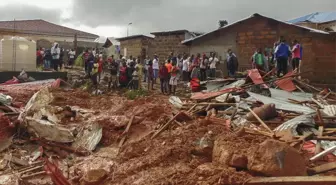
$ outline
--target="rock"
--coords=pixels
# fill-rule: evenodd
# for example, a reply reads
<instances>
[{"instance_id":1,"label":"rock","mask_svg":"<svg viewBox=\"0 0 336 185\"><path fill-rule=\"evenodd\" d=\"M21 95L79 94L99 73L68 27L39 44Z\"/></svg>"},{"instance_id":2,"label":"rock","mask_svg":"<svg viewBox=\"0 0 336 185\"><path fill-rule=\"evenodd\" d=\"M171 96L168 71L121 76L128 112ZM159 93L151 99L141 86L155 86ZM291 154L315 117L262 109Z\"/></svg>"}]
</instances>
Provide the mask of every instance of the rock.
<instances>
[{"instance_id":1,"label":"rock","mask_svg":"<svg viewBox=\"0 0 336 185\"><path fill-rule=\"evenodd\" d=\"M268 176L272 176L276 177L281 176L303 176L307 175L306 170L306 164L304 159L298 151L294 148L286 144L279 141L273 140L267 140L260 144L258 148L254 154L250 159L248 165L248 169L255 172Z\"/></svg>"},{"instance_id":2,"label":"rock","mask_svg":"<svg viewBox=\"0 0 336 185\"><path fill-rule=\"evenodd\" d=\"M86 173L82 178L80 181L80 184L83 185L98 185L102 184L102 183L107 177L107 171L106 171L103 169L97 169L95 170L91 170Z\"/></svg>"},{"instance_id":3,"label":"rock","mask_svg":"<svg viewBox=\"0 0 336 185\"><path fill-rule=\"evenodd\" d=\"M248 160L247 156L238 154L234 154L231 159L229 163L229 165L236 168L247 169L248 161Z\"/></svg>"},{"instance_id":4,"label":"rock","mask_svg":"<svg viewBox=\"0 0 336 185\"><path fill-rule=\"evenodd\" d=\"M231 150L231 148L220 140L216 140L214 143L213 153L212 154L212 158L213 162L217 164L217 165L221 165L228 166L234 152L234 151Z\"/></svg>"}]
</instances>

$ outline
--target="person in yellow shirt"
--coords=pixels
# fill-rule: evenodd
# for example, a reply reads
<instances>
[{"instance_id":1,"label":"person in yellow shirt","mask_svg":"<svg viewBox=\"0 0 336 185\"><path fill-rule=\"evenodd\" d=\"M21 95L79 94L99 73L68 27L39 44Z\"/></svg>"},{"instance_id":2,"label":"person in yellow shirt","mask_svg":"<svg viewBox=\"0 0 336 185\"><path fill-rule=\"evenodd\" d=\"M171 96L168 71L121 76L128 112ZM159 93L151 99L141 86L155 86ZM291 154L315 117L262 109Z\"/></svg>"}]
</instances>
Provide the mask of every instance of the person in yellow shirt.
<instances>
[{"instance_id":1,"label":"person in yellow shirt","mask_svg":"<svg viewBox=\"0 0 336 185\"><path fill-rule=\"evenodd\" d=\"M91 61L92 69L91 74L91 78L93 85L94 89L97 90L98 88L98 83L97 79L98 75L98 71L99 65L97 61Z\"/></svg>"},{"instance_id":2,"label":"person in yellow shirt","mask_svg":"<svg viewBox=\"0 0 336 185\"><path fill-rule=\"evenodd\" d=\"M135 71L136 71L138 77L137 82L138 80L138 84L137 88L138 87L137 89L142 89L142 81L143 77L144 69L143 65L142 65L140 60L138 60L138 62L135 67Z\"/></svg>"}]
</instances>

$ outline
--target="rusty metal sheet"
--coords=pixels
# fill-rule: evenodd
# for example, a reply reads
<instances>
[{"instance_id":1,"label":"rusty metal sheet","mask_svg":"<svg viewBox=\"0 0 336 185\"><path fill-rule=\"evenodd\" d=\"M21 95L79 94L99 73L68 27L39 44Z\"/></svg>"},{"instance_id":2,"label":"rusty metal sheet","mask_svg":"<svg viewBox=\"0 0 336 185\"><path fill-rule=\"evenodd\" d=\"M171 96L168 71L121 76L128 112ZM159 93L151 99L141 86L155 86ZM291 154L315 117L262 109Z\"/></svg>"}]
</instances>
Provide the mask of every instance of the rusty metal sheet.
<instances>
[{"instance_id":1,"label":"rusty metal sheet","mask_svg":"<svg viewBox=\"0 0 336 185\"><path fill-rule=\"evenodd\" d=\"M293 79L287 76L289 76L293 75L293 72L291 72L287 73L284 77L288 77L289 78L284 78L276 81L275 84L280 88L289 92L291 92L297 89L296 88L296 87L292 80Z\"/></svg>"}]
</instances>

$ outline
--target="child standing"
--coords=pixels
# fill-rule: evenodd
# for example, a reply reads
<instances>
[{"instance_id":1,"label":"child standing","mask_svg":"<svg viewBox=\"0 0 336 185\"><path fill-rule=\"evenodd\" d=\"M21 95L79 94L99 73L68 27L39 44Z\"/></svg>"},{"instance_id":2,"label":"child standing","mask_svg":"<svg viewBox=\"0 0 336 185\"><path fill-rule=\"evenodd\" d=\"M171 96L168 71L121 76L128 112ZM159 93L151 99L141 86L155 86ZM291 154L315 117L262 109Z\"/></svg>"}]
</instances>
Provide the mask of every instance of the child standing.
<instances>
[{"instance_id":1,"label":"child standing","mask_svg":"<svg viewBox=\"0 0 336 185\"><path fill-rule=\"evenodd\" d=\"M167 95L168 91L167 89L168 87L168 70L164 64L162 62L160 65L159 74L161 88L161 92L164 94L166 93Z\"/></svg>"}]
</instances>

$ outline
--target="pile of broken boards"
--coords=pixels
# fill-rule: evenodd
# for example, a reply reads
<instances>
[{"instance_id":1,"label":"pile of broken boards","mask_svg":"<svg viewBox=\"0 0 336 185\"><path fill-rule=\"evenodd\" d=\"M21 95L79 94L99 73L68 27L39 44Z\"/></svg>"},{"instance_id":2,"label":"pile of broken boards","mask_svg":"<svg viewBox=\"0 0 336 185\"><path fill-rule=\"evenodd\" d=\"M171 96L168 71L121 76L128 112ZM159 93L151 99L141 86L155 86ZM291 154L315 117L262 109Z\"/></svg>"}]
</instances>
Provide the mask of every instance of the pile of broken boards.
<instances>
[{"instance_id":1,"label":"pile of broken boards","mask_svg":"<svg viewBox=\"0 0 336 185\"><path fill-rule=\"evenodd\" d=\"M199 117L207 119L217 124L225 124L226 127L239 136L247 134L267 136L270 139L261 144L252 156L239 155L240 149L238 145L235 154L230 153L223 149L220 151L215 147L220 143L215 140L213 152L219 154L219 159L228 165L236 168L240 170L247 170L260 175L273 177L282 176L306 176L331 175L334 183L336 180L335 176L336 166L336 94L330 90L317 88L291 76L285 78L269 80L269 82L255 83L249 83L249 80L254 82L263 79L229 79L209 81L207 85L207 91L192 94L191 98L183 101L177 97L171 97L170 101L176 108L186 111ZM288 92L288 83L293 83L295 88ZM298 88L300 92L293 91Z\"/></svg>"},{"instance_id":2,"label":"pile of broken boards","mask_svg":"<svg viewBox=\"0 0 336 185\"><path fill-rule=\"evenodd\" d=\"M27 104L21 109L12 109L13 113L1 113L0 148L1 155L0 168L1 173L0 178L0 184L13 184L13 182L23 182L29 179L31 184L70 184L67 179L69 172L69 164L63 164L64 161L70 161L76 155L83 156L90 155L102 138L102 128L97 124L91 123L90 118L94 112L82 109L78 107L59 107L50 105L54 98L47 86L33 95ZM11 100L10 96L0 95L0 101L8 107ZM83 123L79 124L71 124L78 116L84 119ZM15 122L7 117L16 114ZM57 159L64 159L61 165ZM6 118L6 122L2 121Z\"/></svg>"}]
</instances>

